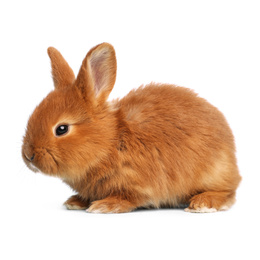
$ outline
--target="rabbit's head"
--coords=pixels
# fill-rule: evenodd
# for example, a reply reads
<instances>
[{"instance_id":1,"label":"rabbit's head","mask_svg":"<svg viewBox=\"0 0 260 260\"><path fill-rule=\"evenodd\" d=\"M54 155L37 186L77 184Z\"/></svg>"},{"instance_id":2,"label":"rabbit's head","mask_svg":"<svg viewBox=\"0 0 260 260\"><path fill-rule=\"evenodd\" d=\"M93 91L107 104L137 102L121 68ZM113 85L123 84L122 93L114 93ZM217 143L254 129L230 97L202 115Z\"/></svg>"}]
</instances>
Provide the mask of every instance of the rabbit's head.
<instances>
[{"instance_id":1,"label":"rabbit's head","mask_svg":"<svg viewBox=\"0 0 260 260\"><path fill-rule=\"evenodd\" d=\"M24 138L22 149L22 157L29 168L34 171L40 171L47 174L66 178L83 173L90 167L94 166L108 154L112 146L112 142L116 139L116 128L115 117L110 116L110 110L106 100L114 85L116 77L116 60L114 48L110 44L104 43L91 49L83 61L76 79L74 73L60 53L55 48L49 47L48 52L52 66L52 72L55 89L38 105L28 121L27 129Z\"/></svg>"}]
</instances>

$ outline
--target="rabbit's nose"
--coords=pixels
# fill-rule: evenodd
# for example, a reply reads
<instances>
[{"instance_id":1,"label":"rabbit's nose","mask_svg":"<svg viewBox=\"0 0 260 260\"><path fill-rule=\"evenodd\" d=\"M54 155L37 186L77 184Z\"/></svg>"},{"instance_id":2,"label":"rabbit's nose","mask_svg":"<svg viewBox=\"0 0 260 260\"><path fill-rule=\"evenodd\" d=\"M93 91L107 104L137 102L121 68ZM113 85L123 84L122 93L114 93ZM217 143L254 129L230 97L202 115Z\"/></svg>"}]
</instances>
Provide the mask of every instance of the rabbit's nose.
<instances>
[{"instance_id":1,"label":"rabbit's nose","mask_svg":"<svg viewBox=\"0 0 260 260\"><path fill-rule=\"evenodd\" d=\"M35 156L34 152L30 159L30 161L33 161Z\"/></svg>"},{"instance_id":2,"label":"rabbit's nose","mask_svg":"<svg viewBox=\"0 0 260 260\"><path fill-rule=\"evenodd\" d=\"M24 155L28 161L32 162L33 161L35 157L35 153L31 154L33 155L29 155L25 153L24 154Z\"/></svg>"}]
</instances>

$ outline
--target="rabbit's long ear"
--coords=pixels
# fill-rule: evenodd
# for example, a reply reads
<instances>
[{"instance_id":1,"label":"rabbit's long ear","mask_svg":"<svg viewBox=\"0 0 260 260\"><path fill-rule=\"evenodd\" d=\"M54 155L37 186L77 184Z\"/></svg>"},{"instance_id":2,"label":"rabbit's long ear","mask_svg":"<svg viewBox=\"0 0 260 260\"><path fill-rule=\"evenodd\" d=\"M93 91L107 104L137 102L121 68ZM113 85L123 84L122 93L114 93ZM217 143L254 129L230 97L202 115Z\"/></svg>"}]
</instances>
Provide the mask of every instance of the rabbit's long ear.
<instances>
[{"instance_id":1,"label":"rabbit's long ear","mask_svg":"<svg viewBox=\"0 0 260 260\"><path fill-rule=\"evenodd\" d=\"M79 89L83 97L87 101L91 101L100 105L106 101L115 83L116 77L116 71L117 69L115 52L113 46L107 43L103 43L98 45L90 50L83 61L79 73L75 82L75 86Z\"/></svg>"},{"instance_id":2,"label":"rabbit's long ear","mask_svg":"<svg viewBox=\"0 0 260 260\"><path fill-rule=\"evenodd\" d=\"M48 54L50 58L51 62L52 70L52 75L54 83L55 88L57 89L61 89L66 87L70 85L74 82L75 78L73 71L68 64L59 51L52 47L48 47Z\"/></svg>"}]
</instances>

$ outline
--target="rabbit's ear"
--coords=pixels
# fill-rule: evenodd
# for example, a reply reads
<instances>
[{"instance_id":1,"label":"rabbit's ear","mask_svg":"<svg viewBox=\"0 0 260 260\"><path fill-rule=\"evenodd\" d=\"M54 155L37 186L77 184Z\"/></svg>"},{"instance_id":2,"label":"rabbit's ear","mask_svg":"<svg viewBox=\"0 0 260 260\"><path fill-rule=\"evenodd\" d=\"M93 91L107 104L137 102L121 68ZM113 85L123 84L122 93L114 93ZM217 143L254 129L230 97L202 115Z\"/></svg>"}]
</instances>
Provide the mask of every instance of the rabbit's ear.
<instances>
[{"instance_id":1,"label":"rabbit's ear","mask_svg":"<svg viewBox=\"0 0 260 260\"><path fill-rule=\"evenodd\" d=\"M98 45L90 50L85 58L82 63L79 73L75 82L75 86L79 89L84 99L89 101L90 100L95 103L100 104L104 103L107 99L115 83L116 77L116 71L117 69L115 52L113 46L107 43L103 43Z\"/></svg>"},{"instance_id":2,"label":"rabbit's ear","mask_svg":"<svg viewBox=\"0 0 260 260\"><path fill-rule=\"evenodd\" d=\"M61 89L66 87L70 85L74 82L75 78L73 71L68 64L59 51L52 47L48 47L48 54L50 58L51 62L52 70L52 75L54 83L55 88L57 89Z\"/></svg>"}]
</instances>

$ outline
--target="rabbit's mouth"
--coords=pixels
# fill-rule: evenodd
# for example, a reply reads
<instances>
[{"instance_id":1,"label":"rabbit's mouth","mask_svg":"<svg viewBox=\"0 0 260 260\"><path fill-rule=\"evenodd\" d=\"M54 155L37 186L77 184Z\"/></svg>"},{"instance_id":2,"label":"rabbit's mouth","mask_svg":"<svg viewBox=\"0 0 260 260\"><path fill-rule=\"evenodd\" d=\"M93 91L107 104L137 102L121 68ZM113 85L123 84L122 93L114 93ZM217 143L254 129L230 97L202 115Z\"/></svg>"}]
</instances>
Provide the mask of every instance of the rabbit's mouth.
<instances>
[{"instance_id":1,"label":"rabbit's mouth","mask_svg":"<svg viewBox=\"0 0 260 260\"><path fill-rule=\"evenodd\" d=\"M40 170L34 165L32 161L34 160L35 156L35 154L31 155L33 156L28 156L23 150L22 155L22 157L27 167L34 172L40 172Z\"/></svg>"},{"instance_id":2,"label":"rabbit's mouth","mask_svg":"<svg viewBox=\"0 0 260 260\"><path fill-rule=\"evenodd\" d=\"M26 164L29 169L36 173L38 172L42 172L31 162L27 161Z\"/></svg>"},{"instance_id":3,"label":"rabbit's mouth","mask_svg":"<svg viewBox=\"0 0 260 260\"><path fill-rule=\"evenodd\" d=\"M33 153L29 157L23 150L22 155L23 159L28 168L34 172L39 172L52 175L57 173L58 169L58 164L54 157L53 156L47 149L41 148L36 148Z\"/></svg>"}]
</instances>

